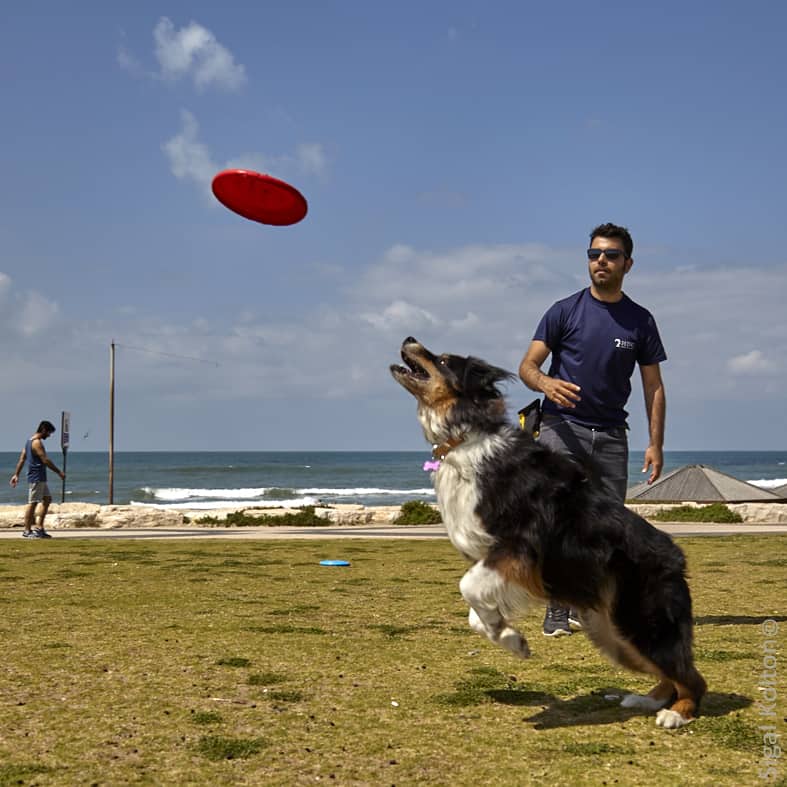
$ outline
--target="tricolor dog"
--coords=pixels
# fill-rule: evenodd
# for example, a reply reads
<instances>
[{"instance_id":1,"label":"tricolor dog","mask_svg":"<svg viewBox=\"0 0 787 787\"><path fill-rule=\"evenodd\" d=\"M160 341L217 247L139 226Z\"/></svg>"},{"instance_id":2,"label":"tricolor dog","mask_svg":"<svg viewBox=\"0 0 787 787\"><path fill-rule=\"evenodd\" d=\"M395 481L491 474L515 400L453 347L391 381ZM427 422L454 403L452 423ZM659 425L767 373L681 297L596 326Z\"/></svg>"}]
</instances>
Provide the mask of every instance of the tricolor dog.
<instances>
[{"instance_id":1,"label":"tricolor dog","mask_svg":"<svg viewBox=\"0 0 787 787\"><path fill-rule=\"evenodd\" d=\"M579 611L584 630L598 648L619 666L654 675L659 681L647 695L626 694L622 706L657 711L656 724L670 729L682 726L693 720L707 685L694 665L692 654L692 608L683 553L671 538L620 504L607 498L594 481L592 469L541 445L507 420L505 401L498 384L514 376L477 358L433 354L412 337L405 339L400 352L405 365L391 365L392 376L417 399L419 421L439 463L433 477L438 503L451 543L473 564L460 581L460 592L470 607L469 621L471 628L523 659L530 655L528 643L514 624L532 603L543 604L549 599Z\"/></svg>"}]
</instances>

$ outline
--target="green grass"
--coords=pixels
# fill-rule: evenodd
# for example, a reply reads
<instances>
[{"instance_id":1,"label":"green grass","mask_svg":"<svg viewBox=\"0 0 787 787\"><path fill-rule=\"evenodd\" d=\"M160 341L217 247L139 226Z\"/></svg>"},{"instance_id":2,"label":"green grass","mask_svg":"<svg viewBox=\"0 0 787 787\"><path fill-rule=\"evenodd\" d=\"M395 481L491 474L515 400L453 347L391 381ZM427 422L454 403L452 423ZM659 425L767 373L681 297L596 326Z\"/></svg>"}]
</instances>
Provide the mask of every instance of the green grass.
<instances>
[{"instance_id":1,"label":"green grass","mask_svg":"<svg viewBox=\"0 0 787 787\"><path fill-rule=\"evenodd\" d=\"M248 667L251 663L248 658L240 657L229 657L225 658L219 659L216 663L221 666L238 667Z\"/></svg>"},{"instance_id":2,"label":"green grass","mask_svg":"<svg viewBox=\"0 0 787 787\"><path fill-rule=\"evenodd\" d=\"M194 712L191 717L192 723L199 725L209 725L221 723L224 720L220 713L211 711L202 711L198 712Z\"/></svg>"},{"instance_id":3,"label":"green grass","mask_svg":"<svg viewBox=\"0 0 787 787\"><path fill-rule=\"evenodd\" d=\"M762 751L757 687L762 670L763 620L770 617L787 631L783 591L783 536L681 539L688 558L694 602L697 663L710 685L702 717L677 732L655 728L654 716L623 709L609 696L650 689L651 680L609 666L581 634L552 641L540 636L541 609L522 621L534 655L521 662L470 631L457 585L466 565L446 541L131 541L69 540L0 542L0 785L149 784L296 785L320 782L347 785L734 785L758 783L756 768ZM352 567L340 570L318 566L321 558L351 557ZM785 679L780 671L779 722L783 734Z\"/></svg>"},{"instance_id":4,"label":"green grass","mask_svg":"<svg viewBox=\"0 0 787 787\"><path fill-rule=\"evenodd\" d=\"M203 736L197 743L197 751L208 759L215 761L247 758L259 753L265 747L266 743L263 739L252 739L230 738L218 736Z\"/></svg>"}]
</instances>

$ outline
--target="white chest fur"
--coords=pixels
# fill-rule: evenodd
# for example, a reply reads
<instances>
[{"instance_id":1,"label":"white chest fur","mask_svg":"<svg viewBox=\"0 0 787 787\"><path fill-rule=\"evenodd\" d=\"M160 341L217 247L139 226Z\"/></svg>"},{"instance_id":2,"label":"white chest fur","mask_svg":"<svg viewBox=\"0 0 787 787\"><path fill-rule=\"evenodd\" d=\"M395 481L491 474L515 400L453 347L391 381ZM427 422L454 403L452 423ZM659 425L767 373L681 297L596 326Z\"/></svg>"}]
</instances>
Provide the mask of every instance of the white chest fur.
<instances>
[{"instance_id":1,"label":"white chest fur","mask_svg":"<svg viewBox=\"0 0 787 787\"><path fill-rule=\"evenodd\" d=\"M470 559L479 560L485 556L493 540L485 531L482 523L475 512L480 492L477 482L477 465L485 452L481 446L463 446L450 453L442 462L434 477L436 495L442 518L449 538L457 550Z\"/></svg>"}]
</instances>

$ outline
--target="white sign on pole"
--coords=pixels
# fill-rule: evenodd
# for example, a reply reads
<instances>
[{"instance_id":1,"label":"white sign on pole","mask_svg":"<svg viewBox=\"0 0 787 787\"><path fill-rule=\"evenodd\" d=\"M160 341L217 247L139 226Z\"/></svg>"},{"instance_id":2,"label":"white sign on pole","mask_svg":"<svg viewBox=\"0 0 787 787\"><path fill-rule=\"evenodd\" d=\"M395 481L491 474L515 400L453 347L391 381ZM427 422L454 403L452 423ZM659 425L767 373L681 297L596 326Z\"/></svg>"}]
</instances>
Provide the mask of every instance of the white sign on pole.
<instances>
[{"instance_id":1,"label":"white sign on pole","mask_svg":"<svg viewBox=\"0 0 787 787\"><path fill-rule=\"evenodd\" d=\"M61 447L64 451L68 449L70 440L70 412L66 411L62 411L61 418Z\"/></svg>"}]
</instances>

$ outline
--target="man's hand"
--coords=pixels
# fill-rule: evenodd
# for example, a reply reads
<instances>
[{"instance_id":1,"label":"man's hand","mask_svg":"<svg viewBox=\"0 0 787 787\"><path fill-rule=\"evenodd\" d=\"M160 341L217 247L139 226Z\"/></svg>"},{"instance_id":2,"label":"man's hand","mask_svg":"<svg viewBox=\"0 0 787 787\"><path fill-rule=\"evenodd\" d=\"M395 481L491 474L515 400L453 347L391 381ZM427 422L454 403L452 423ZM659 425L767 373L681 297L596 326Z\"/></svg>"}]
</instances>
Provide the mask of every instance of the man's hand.
<instances>
[{"instance_id":1,"label":"man's hand","mask_svg":"<svg viewBox=\"0 0 787 787\"><path fill-rule=\"evenodd\" d=\"M550 400L561 407L574 408L576 402L582 398L579 396L580 386L557 378L551 377L541 372L540 368L550 353L550 349L543 341L533 340L525 356L520 364L519 371L520 379L532 390L543 393Z\"/></svg>"},{"instance_id":2,"label":"man's hand","mask_svg":"<svg viewBox=\"0 0 787 787\"><path fill-rule=\"evenodd\" d=\"M17 486L18 482L18 475L14 474L11 478L9 483L11 487L15 488Z\"/></svg>"},{"instance_id":3,"label":"man's hand","mask_svg":"<svg viewBox=\"0 0 787 787\"><path fill-rule=\"evenodd\" d=\"M547 398L556 404L568 408L575 408L575 402L582 400L579 395L580 387L577 385L563 380L542 375L540 382L541 389Z\"/></svg>"},{"instance_id":4,"label":"man's hand","mask_svg":"<svg viewBox=\"0 0 787 787\"><path fill-rule=\"evenodd\" d=\"M645 450L643 473L647 472L649 468L652 468L651 474L647 481L648 484L652 484L660 477L663 466L663 450L651 445Z\"/></svg>"}]
</instances>

